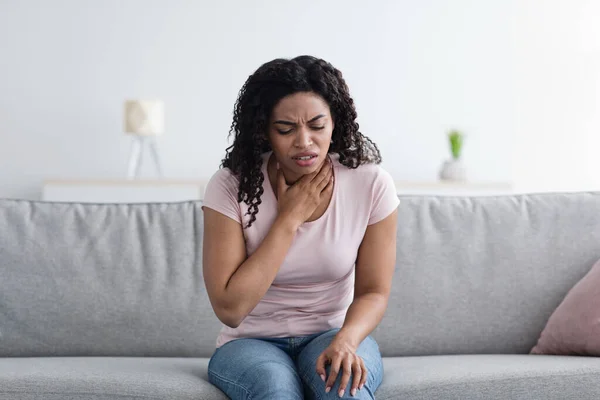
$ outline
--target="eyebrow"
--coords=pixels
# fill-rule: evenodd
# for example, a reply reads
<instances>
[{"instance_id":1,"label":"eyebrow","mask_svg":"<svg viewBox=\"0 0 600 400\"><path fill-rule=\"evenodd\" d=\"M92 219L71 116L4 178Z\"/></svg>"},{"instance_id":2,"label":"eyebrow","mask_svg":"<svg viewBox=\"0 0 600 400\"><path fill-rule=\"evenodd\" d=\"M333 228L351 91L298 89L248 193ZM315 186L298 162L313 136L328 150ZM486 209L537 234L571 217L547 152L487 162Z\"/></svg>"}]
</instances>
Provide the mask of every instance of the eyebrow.
<instances>
[{"instance_id":1,"label":"eyebrow","mask_svg":"<svg viewBox=\"0 0 600 400\"><path fill-rule=\"evenodd\" d=\"M297 124L295 123L290 121L282 120L278 120L274 122L274 124L278 124L291 126L295 126ZM308 123L311 123L316 121L321 118L323 118L326 116L322 114L320 114L308 121Z\"/></svg>"}]
</instances>

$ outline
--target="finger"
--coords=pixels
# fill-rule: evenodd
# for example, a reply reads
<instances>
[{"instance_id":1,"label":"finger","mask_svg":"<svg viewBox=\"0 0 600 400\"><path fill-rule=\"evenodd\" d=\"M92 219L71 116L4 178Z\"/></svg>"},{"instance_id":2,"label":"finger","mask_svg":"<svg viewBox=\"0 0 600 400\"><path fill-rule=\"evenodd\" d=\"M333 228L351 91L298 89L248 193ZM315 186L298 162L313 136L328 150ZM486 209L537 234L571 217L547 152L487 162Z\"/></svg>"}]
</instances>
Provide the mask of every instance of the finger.
<instances>
[{"instance_id":1,"label":"finger","mask_svg":"<svg viewBox=\"0 0 600 400\"><path fill-rule=\"evenodd\" d=\"M318 193L322 192L331 181L333 177L333 171L331 168L325 177L325 178L320 181L316 184L316 188L317 192Z\"/></svg>"},{"instance_id":2,"label":"finger","mask_svg":"<svg viewBox=\"0 0 600 400\"><path fill-rule=\"evenodd\" d=\"M318 183L321 179L321 175L320 175L323 171L327 172L327 166L330 162L329 159L326 159L318 170L311 172L313 173L307 174L302 176L298 182L300 184L301 184L306 187L307 186Z\"/></svg>"},{"instance_id":3,"label":"finger","mask_svg":"<svg viewBox=\"0 0 600 400\"><path fill-rule=\"evenodd\" d=\"M321 192L321 198L326 198L333 192L334 186L334 175L332 175L329 180L327 184Z\"/></svg>"},{"instance_id":4,"label":"finger","mask_svg":"<svg viewBox=\"0 0 600 400\"><path fill-rule=\"evenodd\" d=\"M353 396L354 397L359 386L362 378L362 364L361 366L360 358L356 358L354 363L353 365L353 369L352 373L353 373L352 379L351 396Z\"/></svg>"},{"instance_id":5,"label":"finger","mask_svg":"<svg viewBox=\"0 0 600 400\"><path fill-rule=\"evenodd\" d=\"M316 363L316 371L323 381L324 383L326 380L326 371L325 367L326 361L326 357L324 353L323 353L317 358Z\"/></svg>"},{"instance_id":6,"label":"finger","mask_svg":"<svg viewBox=\"0 0 600 400\"><path fill-rule=\"evenodd\" d=\"M339 387L339 391L338 393L341 398L344 394L347 386L350 380L351 375L352 371L352 364L350 359L348 356L344 359L343 364L342 376Z\"/></svg>"},{"instance_id":7,"label":"finger","mask_svg":"<svg viewBox=\"0 0 600 400\"><path fill-rule=\"evenodd\" d=\"M311 185L313 180L317 175L320 171L314 171L314 172L302 176L295 184L295 186L301 186L305 188L310 186Z\"/></svg>"},{"instance_id":8,"label":"finger","mask_svg":"<svg viewBox=\"0 0 600 400\"><path fill-rule=\"evenodd\" d=\"M341 357L335 355L331 362L330 369L330 374L327 381L326 386L325 392L327 393L331 390L334 385L340 370L341 362Z\"/></svg>"},{"instance_id":9,"label":"finger","mask_svg":"<svg viewBox=\"0 0 600 400\"><path fill-rule=\"evenodd\" d=\"M363 388L366 383L368 376L368 371L364 363L364 359L363 361L362 358L360 360L362 371L361 381L359 386L359 390Z\"/></svg>"},{"instance_id":10,"label":"finger","mask_svg":"<svg viewBox=\"0 0 600 400\"><path fill-rule=\"evenodd\" d=\"M327 157L320 168L317 173L317 174L310 180L316 184L326 177L328 173L332 168L332 164L329 158L330 157Z\"/></svg>"}]
</instances>

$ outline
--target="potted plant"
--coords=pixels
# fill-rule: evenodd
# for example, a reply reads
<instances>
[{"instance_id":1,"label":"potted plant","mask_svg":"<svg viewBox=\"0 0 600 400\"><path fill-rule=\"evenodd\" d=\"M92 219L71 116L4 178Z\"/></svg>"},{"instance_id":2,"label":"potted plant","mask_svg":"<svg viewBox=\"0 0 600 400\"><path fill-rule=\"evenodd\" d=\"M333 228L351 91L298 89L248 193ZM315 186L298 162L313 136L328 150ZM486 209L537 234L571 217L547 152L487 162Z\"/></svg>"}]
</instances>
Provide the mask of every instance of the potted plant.
<instances>
[{"instance_id":1,"label":"potted plant","mask_svg":"<svg viewBox=\"0 0 600 400\"><path fill-rule=\"evenodd\" d=\"M464 140L464 134L455 129L448 132L448 137L451 155L451 159L444 162L441 168L439 176L441 180L460 181L466 181L466 171L461 159Z\"/></svg>"}]
</instances>

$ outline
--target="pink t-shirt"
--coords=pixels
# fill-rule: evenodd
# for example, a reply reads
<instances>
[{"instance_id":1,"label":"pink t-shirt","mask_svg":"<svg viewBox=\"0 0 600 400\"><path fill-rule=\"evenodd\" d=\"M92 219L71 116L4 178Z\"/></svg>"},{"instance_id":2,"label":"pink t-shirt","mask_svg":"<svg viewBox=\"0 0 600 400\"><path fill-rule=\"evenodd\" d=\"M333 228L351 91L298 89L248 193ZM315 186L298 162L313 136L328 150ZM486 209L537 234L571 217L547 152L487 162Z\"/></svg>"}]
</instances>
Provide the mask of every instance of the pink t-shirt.
<instances>
[{"instance_id":1,"label":"pink t-shirt","mask_svg":"<svg viewBox=\"0 0 600 400\"><path fill-rule=\"evenodd\" d=\"M362 241L368 225L376 223L388 216L398 207L399 201L394 183L389 173L376 164L367 164L351 169L339 163L337 154L332 156L335 180L332 198L324 214L317 220L305 223L300 227L273 283L264 296L238 327L234 329L223 325L217 343L217 348L233 339L251 337L291 337L304 336L342 326L348 308L353 300L354 288L354 269L359 247ZM213 209L242 224L248 257L257 249L267 234L277 215L277 200L267 172L267 162L272 152L263 154L262 172L264 176L262 200L256 219L250 228L245 228L251 216L247 215L248 207L245 203L238 203L237 198L239 181L228 168L222 168L216 172L207 185L203 202L203 206Z\"/></svg>"}]
</instances>

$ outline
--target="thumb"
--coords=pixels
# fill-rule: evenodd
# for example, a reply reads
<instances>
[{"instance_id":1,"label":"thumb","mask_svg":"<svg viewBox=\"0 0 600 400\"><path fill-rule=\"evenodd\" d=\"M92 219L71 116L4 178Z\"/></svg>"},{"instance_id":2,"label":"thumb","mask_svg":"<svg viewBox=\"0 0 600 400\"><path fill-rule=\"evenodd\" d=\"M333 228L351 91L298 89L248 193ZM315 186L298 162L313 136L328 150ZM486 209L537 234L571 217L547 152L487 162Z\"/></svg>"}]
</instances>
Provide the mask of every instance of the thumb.
<instances>
[{"instance_id":1,"label":"thumb","mask_svg":"<svg viewBox=\"0 0 600 400\"><path fill-rule=\"evenodd\" d=\"M277 185L278 197L280 197L289 187L286 182L283 172L279 165L279 163L277 163Z\"/></svg>"}]
</instances>

